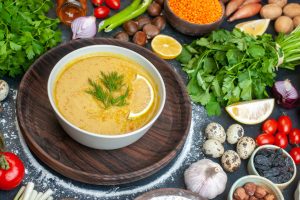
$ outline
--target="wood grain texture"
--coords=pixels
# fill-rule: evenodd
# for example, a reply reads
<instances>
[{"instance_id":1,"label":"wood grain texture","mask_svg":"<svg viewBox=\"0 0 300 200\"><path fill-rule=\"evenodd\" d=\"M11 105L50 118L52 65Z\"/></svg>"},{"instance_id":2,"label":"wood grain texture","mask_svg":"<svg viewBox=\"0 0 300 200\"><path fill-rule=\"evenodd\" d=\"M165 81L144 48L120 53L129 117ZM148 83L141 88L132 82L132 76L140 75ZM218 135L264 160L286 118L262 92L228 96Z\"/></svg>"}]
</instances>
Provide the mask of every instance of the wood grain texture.
<instances>
[{"instance_id":1,"label":"wood grain texture","mask_svg":"<svg viewBox=\"0 0 300 200\"><path fill-rule=\"evenodd\" d=\"M189 132L191 120L191 105L183 83L181 79L166 62L159 58L150 51L142 47L137 46L133 44L121 42L113 39L98 39L77 40L64 44L52 49L38 59L31 67L24 76L20 85L17 100L17 116L19 125L22 133L29 147L34 154L47 165L59 173L67 177L81 182L100 185L109 185L122 184L138 180L149 176L165 166L179 153ZM67 135L60 126L51 107L47 93L47 85L48 77L53 67L63 56L79 48L97 44L106 44L124 47L132 50L142 55L155 65L161 74L164 80L166 86L167 96L165 107L160 117L150 130L137 142L127 147L118 150L108 151L97 150L86 147L76 142Z\"/></svg>"}]
</instances>

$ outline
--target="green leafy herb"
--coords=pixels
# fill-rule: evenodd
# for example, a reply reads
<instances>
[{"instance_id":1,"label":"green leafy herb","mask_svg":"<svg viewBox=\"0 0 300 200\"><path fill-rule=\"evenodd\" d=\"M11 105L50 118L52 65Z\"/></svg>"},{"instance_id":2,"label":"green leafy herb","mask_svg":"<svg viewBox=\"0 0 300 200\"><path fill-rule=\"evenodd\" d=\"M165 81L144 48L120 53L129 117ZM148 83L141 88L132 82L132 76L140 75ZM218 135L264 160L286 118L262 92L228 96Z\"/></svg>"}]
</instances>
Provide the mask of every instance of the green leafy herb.
<instances>
[{"instance_id":1,"label":"green leafy herb","mask_svg":"<svg viewBox=\"0 0 300 200\"><path fill-rule=\"evenodd\" d=\"M52 0L6 0L4 1L0 1L0 76L7 75L14 77L23 73L24 73L36 58L50 48L57 45L61 40L61 32L56 29L59 22L59 19L52 19L46 16L47 13L53 5Z\"/></svg>"},{"instance_id":2,"label":"green leafy herb","mask_svg":"<svg viewBox=\"0 0 300 200\"><path fill-rule=\"evenodd\" d=\"M129 94L129 89L128 85L125 90L126 91L122 91L125 87L124 80L124 76L119 74L116 72L111 72L107 74L106 74L102 72L101 73L100 77L98 81L94 81L90 79L88 81L91 88L88 90L86 92L94 97L98 100L101 101L105 109L107 109L111 107L112 106L122 106L127 105L127 104L126 100Z\"/></svg>"},{"instance_id":3,"label":"green leafy herb","mask_svg":"<svg viewBox=\"0 0 300 200\"><path fill-rule=\"evenodd\" d=\"M273 85L276 74L276 68L278 64L280 68L293 69L300 64L300 26L289 35L280 35L275 42L271 35L267 34L256 37L247 34L235 29L231 32L226 30L218 30L213 32L209 35L194 41L189 45L185 45L181 54L177 59L182 63L183 69L188 75L189 81L187 88L193 102L199 103L206 108L208 115L219 115L221 112L221 107L237 102L264 98L268 96L266 88ZM283 58L283 63L280 64L280 58Z\"/></svg>"}]
</instances>

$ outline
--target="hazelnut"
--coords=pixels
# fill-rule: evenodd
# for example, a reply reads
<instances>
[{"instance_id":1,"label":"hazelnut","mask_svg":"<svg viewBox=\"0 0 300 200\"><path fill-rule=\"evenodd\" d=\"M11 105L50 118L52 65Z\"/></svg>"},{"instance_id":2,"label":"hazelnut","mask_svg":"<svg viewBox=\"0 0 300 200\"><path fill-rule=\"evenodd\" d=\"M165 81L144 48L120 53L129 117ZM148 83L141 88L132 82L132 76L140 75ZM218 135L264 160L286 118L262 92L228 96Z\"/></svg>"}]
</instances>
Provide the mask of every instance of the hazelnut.
<instances>
[{"instance_id":1,"label":"hazelnut","mask_svg":"<svg viewBox=\"0 0 300 200\"><path fill-rule=\"evenodd\" d=\"M267 188L265 188L261 186L257 186L256 189L254 196L257 198L264 198L267 194L268 193L266 189Z\"/></svg>"},{"instance_id":2,"label":"hazelnut","mask_svg":"<svg viewBox=\"0 0 300 200\"><path fill-rule=\"evenodd\" d=\"M253 183L248 183L244 185L244 188L247 194L251 196L253 196L255 194L256 188L257 186Z\"/></svg>"},{"instance_id":3,"label":"hazelnut","mask_svg":"<svg viewBox=\"0 0 300 200\"><path fill-rule=\"evenodd\" d=\"M141 31L137 31L139 32L136 32L133 38L133 42L136 44L141 46L145 46L145 45L147 41L147 37L145 33Z\"/></svg>"},{"instance_id":4,"label":"hazelnut","mask_svg":"<svg viewBox=\"0 0 300 200\"><path fill-rule=\"evenodd\" d=\"M156 26L155 26L151 24L148 24L143 27L143 32L145 32L147 36L148 39L151 39L160 33L159 27L158 29Z\"/></svg>"},{"instance_id":5,"label":"hazelnut","mask_svg":"<svg viewBox=\"0 0 300 200\"><path fill-rule=\"evenodd\" d=\"M138 30L141 30L146 24L150 24L151 22L150 18L146 16L141 16L139 17L138 17L136 21L138 26Z\"/></svg>"},{"instance_id":6,"label":"hazelnut","mask_svg":"<svg viewBox=\"0 0 300 200\"><path fill-rule=\"evenodd\" d=\"M122 41L128 42L129 40L129 36L126 32L122 31L120 32L118 32L115 36L114 38L119 40Z\"/></svg>"},{"instance_id":7,"label":"hazelnut","mask_svg":"<svg viewBox=\"0 0 300 200\"><path fill-rule=\"evenodd\" d=\"M162 16L158 16L156 17L152 20L152 24L159 28L161 30L163 30L164 29L166 25L166 21L164 17Z\"/></svg>"},{"instance_id":8,"label":"hazelnut","mask_svg":"<svg viewBox=\"0 0 300 200\"><path fill-rule=\"evenodd\" d=\"M265 199L263 200L275 200L276 199L274 195L273 194L269 194L263 198Z\"/></svg>"},{"instance_id":9,"label":"hazelnut","mask_svg":"<svg viewBox=\"0 0 300 200\"><path fill-rule=\"evenodd\" d=\"M157 3L156 2L152 2L154 3L151 3L147 10L149 15L153 17L155 17L159 15L160 15L160 14L162 10L161 6Z\"/></svg>"},{"instance_id":10,"label":"hazelnut","mask_svg":"<svg viewBox=\"0 0 300 200\"><path fill-rule=\"evenodd\" d=\"M254 196L250 196L249 200L260 200Z\"/></svg>"},{"instance_id":11,"label":"hazelnut","mask_svg":"<svg viewBox=\"0 0 300 200\"><path fill-rule=\"evenodd\" d=\"M238 187L235 191L233 195L233 198L237 200L249 200L249 195L247 195L245 189L242 187Z\"/></svg>"},{"instance_id":12,"label":"hazelnut","mask_svg":"<svg viewBox=\"0 0 300 200\"><path fill-rule=\"evenodd\" d=\"M123 28L126 32L127 34L131 36L135 34L138 30L138 26L137 25L134 21L130 20L128 21L123 24Z\"/></svg>"}]
</instances>

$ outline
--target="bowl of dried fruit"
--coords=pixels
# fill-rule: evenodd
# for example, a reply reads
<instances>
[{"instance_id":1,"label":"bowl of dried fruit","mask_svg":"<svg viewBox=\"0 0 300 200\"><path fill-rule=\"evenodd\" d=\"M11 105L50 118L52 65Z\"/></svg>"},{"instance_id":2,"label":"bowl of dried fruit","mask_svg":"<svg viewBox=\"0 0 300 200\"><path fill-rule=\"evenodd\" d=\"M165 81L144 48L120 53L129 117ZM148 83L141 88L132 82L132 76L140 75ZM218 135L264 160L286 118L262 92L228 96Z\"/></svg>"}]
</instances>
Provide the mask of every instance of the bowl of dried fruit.
<instances>
[{"instance_id":1,"label":"bowl of dried fruit","mask_svg":"<svg viewBox=\"0 0 300 200\"><path fill-rule=\"evenodd\" d=\"M273 145L264 145L257 148L252 154L248 162L248 170L249 174L260 176L266 178L272 182L281 190L285 189L291 182L295 179L297 171L296 165L289 153L283 149Z\"/></svg>"},{"instance_id":2,"label":"bowl of dried fruit","mask_svg":"<svg viewBox=\"0 0 300 200\"><path fill-rule=\"evenodd\" d=\"M284 198L281 192L277 186L267 179L260 176L250 175L241 178L236 181L232 186L228 194L228 196L227 200L240 199L266 199L279 200L283 200Z\"/></svg>"}]
</instances>

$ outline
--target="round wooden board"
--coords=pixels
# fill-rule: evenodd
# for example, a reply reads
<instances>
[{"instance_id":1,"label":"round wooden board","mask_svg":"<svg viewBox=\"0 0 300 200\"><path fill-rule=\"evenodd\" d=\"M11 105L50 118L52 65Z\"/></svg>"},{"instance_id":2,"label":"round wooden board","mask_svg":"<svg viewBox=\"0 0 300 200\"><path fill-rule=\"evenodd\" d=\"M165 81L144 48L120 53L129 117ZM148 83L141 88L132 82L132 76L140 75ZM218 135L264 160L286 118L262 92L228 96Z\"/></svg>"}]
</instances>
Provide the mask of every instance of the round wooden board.
<instances>
[{"instance_id":1,"label":"round wooden board","mask_svg":"<svg viewBox=\"0 0 300 200\"><path fill-rule=\"evenodd\" d=\"M109 185L122 184L135 181L149 176L165 166L179 153L184 143L189 132L191 120L191 105L183 83L181 79L165 61L159 58L150 51L145 48L129 43L122 42L111 39L90 39L73 41L62 45L52 49L38 59L31 67L24 76L20 85L17 98L17 116L19 125L22 133L29 147L34 154L47 165L59 173L67 177L81 182L99 185ZM151 129L137 142L127 147L118 150L108 151L95 150L84 146L76 142L67 135L60 126L50 105L47 94L47 82L49 74L56 63L64 56L72 51L82 47L96 44L109 44L124 47L132 50L142 55L155 65L160 72L164 80L166 86L167 96L165 107L160 117Z\"/></svg>"},{"instance_id":2,"label":"round wooden board","mask_svg":"<svg viewBox=\"0 0 300 200\"><path fill-rule=\"evenodd\" d=\"M176 188L161 188L163 189L158 189L150 191L134 199L135 200L151 200L155 198L162 199L175 199L174 196L178 199L181 197L183 198L181 199L198 200L204 200L206 199L202 198L197 194L187 190ZM170 198L167 198L168 197Z\"/></svg>"}]
</instances>

